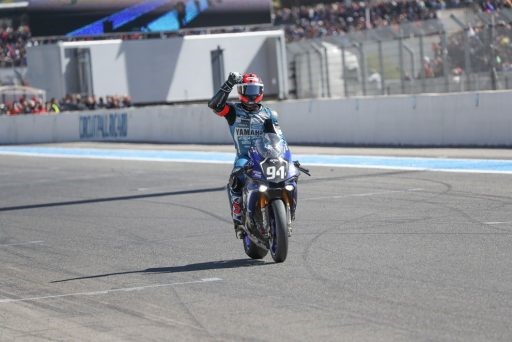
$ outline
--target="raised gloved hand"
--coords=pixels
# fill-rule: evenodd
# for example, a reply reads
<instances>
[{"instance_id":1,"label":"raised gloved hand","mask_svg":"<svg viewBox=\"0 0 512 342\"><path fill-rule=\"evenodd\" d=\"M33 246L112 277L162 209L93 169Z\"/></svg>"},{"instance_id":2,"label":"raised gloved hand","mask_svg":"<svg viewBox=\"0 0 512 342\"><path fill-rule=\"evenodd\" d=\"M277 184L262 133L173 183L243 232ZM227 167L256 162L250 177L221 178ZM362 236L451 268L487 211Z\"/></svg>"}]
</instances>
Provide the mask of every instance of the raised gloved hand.
<instances>
[{"instance_id":1,"label":"raised gloved hand","mask_svg":"<svg viewBox=\"0 0 512 342\"><path fill-rule=\"evenodd\" d=\"M227 82L228 83L232 86L242 83L242 76L240 73L236 72L230 72L228 77Z\"/></svg>"}]
</instances>

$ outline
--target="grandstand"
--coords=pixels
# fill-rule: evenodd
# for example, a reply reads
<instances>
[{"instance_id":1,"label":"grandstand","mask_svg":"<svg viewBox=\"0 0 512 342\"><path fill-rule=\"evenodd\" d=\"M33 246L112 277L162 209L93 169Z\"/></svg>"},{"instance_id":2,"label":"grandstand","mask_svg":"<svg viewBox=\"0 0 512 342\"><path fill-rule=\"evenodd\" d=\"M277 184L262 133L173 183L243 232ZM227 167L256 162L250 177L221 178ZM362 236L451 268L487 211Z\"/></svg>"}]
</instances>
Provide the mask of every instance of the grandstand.
<instances>
[{"instance_id":1,"label":"grandstand","mask_svg":"<svg viewBox=\"0 0 512 342\"><path fill-rule=\"evenodd\" d=\"M167 38L206 33L244 32L282 28L286 38L287 98L344 97L359 95L412 94L512 88L512 12L508 1L410 1L380 2L301 1L289 0L273 1L273 27L263 13L249 18L244 25L225 26L212 20L213 14L225 5L222 1L200 0L165 2L160 0L138 1L128 0L109 5L104 2L63 2L35 1L29 6L27 1L0 1L1 40L0 73L2 84L26 85L34 82L30 77L30 64L27 69L26 50L61 41L120 39ZM197 101L186 96L170 99L163 96L149 101L154 103ZM70 91L79 92L85 98L92 95L91 90L74 87L60 93L57 97L62 98ZM126 93L133 98L138 99L139 95ZM59 25L46 25L49 20Z\"/></svg>"}]
</instances>

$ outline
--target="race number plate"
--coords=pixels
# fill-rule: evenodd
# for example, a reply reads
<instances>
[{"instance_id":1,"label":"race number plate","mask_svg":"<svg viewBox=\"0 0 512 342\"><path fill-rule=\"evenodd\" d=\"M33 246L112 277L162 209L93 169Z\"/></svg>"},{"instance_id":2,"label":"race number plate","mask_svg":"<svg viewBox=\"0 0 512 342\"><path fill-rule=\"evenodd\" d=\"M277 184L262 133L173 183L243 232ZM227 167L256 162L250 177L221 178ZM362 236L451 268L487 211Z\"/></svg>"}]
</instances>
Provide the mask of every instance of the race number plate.
<instances>
[{"instance_id":1,"label":"race number plate","mask_svg":"<svg viewBox=\"0 0 512 342\"><path fill-rule=\"evenodd\" d=\"M288 168L288 162L280 158L267 158L262 162L260 164L261 168L265 176L268 181L279 182L286 180L286 175Z\"/></svg>"}]
</instances>

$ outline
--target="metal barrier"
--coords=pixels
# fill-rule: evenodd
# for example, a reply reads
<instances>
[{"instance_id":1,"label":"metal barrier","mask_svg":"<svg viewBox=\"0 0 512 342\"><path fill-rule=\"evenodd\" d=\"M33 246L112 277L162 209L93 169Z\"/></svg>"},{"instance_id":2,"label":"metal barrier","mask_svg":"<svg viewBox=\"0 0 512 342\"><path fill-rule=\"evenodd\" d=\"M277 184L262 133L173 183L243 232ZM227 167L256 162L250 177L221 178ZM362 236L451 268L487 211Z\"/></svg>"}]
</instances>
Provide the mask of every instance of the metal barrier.
<instances>
[{"instance_id":1,"label":"metal barrier","mask_svg":"<svg viewBox=\"0 0 512 342\"><path fill-rule=\"evenodd\" d=\"M36 98L44 105L46 101L46 90L27 86L12 85L14 86L0 86L0 114L6 114L6 104L17 102L23 99L27 101L30 101Z\"/></svg>"},{"instance_id":2,"label":"metal barrier","mask_svg":"<svg viewBox=\"0 0 512 342\"><path fill-rule=\"evenodd\" d=\"M318 98L400 94L439 93L486 90L512 89L512 11L507 8L494 13L471 12L452 14L443 20L431 20L356 32L287 44L290 92L291 97L302 98Z\"/></svg>"}]
</instances>

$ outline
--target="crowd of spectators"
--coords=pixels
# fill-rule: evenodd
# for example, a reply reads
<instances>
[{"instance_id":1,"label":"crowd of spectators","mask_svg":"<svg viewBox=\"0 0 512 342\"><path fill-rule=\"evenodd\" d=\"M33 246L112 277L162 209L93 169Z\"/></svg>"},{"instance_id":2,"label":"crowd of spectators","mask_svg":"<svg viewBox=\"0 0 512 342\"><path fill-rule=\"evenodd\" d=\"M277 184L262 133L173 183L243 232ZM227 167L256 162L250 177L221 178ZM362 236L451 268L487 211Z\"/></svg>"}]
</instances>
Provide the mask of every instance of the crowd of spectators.
<instances>
[{"instance_id":1,"label":"crowd of spectators","mask_svg":"<svg viewBox=\"0 0 512 342\"><path fill-rule=\"evenodd\" d=\"M425 21L437 18L437 11L448 8L466 7L470 6L484 12L492 12L502 8L512 8L512 0L404 0L354 1L280 0L281 6L275 8L274 25L284 29L288 41L317 38L374 28L391 27L407 22ZM36 44L40 42L31 40L31 33L26 17L15 24L7 19L0 19L0 67L22 66L26 64L26 47L31 44ZM143 39L149 36L143 33L128 33L118 37L124 39ZM206 32L215 32L214 28L206 30L188 31L188 34L200 34ZM180 32L162 34L165 36L184 35ZM243 28L234 26L231 30L238 31ZM222 27L221 32L230 31ZM80 38L81 40L94 38Z\"/></svg>"},{"instance_id":2,"label":"crowd of spectators","mask_svg":"<svg viewBox=\"0 0 512 342\"><path fill-rule=\"evenodd\" d=\"M0 103L0 115L14 115L31 114L54 113L58 113L66 111L80 111L100 109L115 109L131 107L132 105L131 100L129 96L110 96L96 98L95 96L82 96L78 94L69 94L59 101L53 98L45 103L40 97L34 96L29 98L22 96L14 101L8 101Z\"/></svg>"},{"instance_id":3,"label":"crowd of spectators","mask_svg":"<svg viewBox=\"0 0 512 342\"><path fill-rule=\"evenodd\" d=\"M274 24L283 27L288 41L317 38L349 32L395 25L406 22L436 19L436 7L431 6L430 2L402 0L398 1L384 2L370 5L364 1L354 1L348 6L341 2L330 3L326 4L322 3L312 6L303 6L277 9Z\"/></svg>"},{"instance_id":4,"label":"crowd of spectators","mask_svg":"<svg viewBox=\"0 0 512 342\"><path fill-rule=\"evenodd\" d=\"M36 114L48 112L47 106L42 99L36 96L28 98L23 96L18 99L14 101L8 101L0 103L0 115L8 114L7 115L32 114Z\"/></svg>"},{"instance_id":5,"label":"crowd of spectators","mask_svg":"<svg viewBox=\"0 0 512 342\"><path fill-rule=\"evenodd\" d=\"M14 27L5 22L0 24L0 67L22 66L26 64L26 48L27 44L31 38L31 32L29 26L25 24L22 24L17 27Z\"/></svg>"},{"instance_id":6,"label":"crowd of spectators","mask_svg":"<svg viewBox=\"0 0 512 342\"><path fill-rule=\"evenodd\" d=\"M502 8L512 8L512 1L510 0L481 0L476 2L476 9L478 9L484 12L490 13L498 10Z\"/></svg>"},{"instance_id":7,"label":"crowd of spectators","mask_svg":"<svg viewBox=\"0 0 512 342\"><path fill-rule=\"evenodd\" d=\"M451 8L466 7L472 5L474 2L474 0L425 0L425 2L429 2L432 6L442 8ZM319 3L329 3L340 2L336 0L278 0L281 7L287 7L308 6L315 5ZM386 0L381 0L379 1L383 2Z\"/></svg>"},{"instance_id":8,"label":"crowd of spectators","mask_svg":"<svg viewBox=\"0 0 512 342\"><path fill-rule=\"evenodd\" d=\"M479 11L490 13L506 8L512 8L512 0L398 0L354 1L280 0L281 5L274 10L274 25L283 28L288 42L297 40L318 38L368 29L388 27L395 28L400 24L412 22L426 22L437 17L437 11L447 8L471 7ZM492 42L487 41L489 34L486 27L470 27L469 38L472 72L487 70L491 66L498 71L512 71L512 27L510 22L499 21ZM0 114L20 114L83 110L91 110L99 108L120 108L132 106L128 96L84 97L75 94L67 96L59 101L54 99L45 103L37 97L21 98L17 101L0 103ZM0 67L26 66L26 47L31 44L46 43L43 41L32 40L30 28L23 19L14 23L8 20L0 19ZM465 62L464 45L464 31L450 37L447 48L453 75L462 75ZM419 75L410 75L407 77L439 77L443 75L443 58L439 44L434 44L432 54L422 61L422 68ZM149 38L145 33L128 33L117 38L129 40ZM199 34L207 31L203 30L187 31L187 34ZM232 27L231 31L241 31L242 27ZM226 32L227 28L219 28L218 32ZM168 34L184 35L182 31ZM206 32L216 32L214 27ZM81 39L99 39L90 37Z\"/></svg>"},{"instance_id":9,"label":"crowd of spectators","mask_svg":"<svg viewBox=\"0 0 512 342\"><path fill-rule=\"evenodd\" d=\"M348 6L345 2L339 1L328 3L319 3L307 6L305 5L280 8L276 10L274 24L283 27L288 41L318 38L350 32L376 28L391 27L410 22L425 22L437 18L437 11L442 9L469 6L484 12L491 12L499 9L512 7L512 0L484 0L476 1L466 0L462 1L454 0L447 1L439 0L394 0L392 1L381 1L376 3L365 1L352 1Z\"/></svg>"},{"instance_id":10,"label":"crowd of spectators","mask_svg":"<svg viewBox=\"0 0 512 342\"><path fill-rule=\"evenodd\" d=\"M468 37L467 46L463 33L459 32L450 37L447 48L451 60L451 64L459 67L463 73L465 65L465 47L469 48L469 55L471 68L471 72L484 72L492 68L498 71L504 71L508 72L512 71L512 25L503 21L498 21L493 29L493 34L490 35L491 28L485 25L471 27L467 33ZM489 41L490 37L492 37L492 41Z\"/></svg>"},{"instance_id":11,"label":"crowd of spectators","mask_svg":"<svg viewBox=\"0 0 512 342\"><path fill-rule=\"evenodd\" d=\"M104 109L113 109L131 107L132 105L131 99L129 96L125 96L109 95L104 98L99 96L98 100L95 96L82 96L78 94L69 94L59 102L59 107L61 111L80 111L87 110Z\"/></svg>"}]
</instances>

